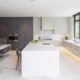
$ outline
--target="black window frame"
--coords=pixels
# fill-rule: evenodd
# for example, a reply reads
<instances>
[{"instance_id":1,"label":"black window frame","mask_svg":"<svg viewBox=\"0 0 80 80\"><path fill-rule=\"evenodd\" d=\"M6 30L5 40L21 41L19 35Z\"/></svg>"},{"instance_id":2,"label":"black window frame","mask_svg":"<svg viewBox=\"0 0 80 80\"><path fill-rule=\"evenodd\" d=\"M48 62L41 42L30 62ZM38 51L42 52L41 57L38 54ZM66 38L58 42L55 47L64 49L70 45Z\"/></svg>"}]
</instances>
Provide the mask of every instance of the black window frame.
<instances>
[{"instance_id":1,"label":"black window frame","mask_svg":"<svg viewBox=\"0 0 80 80\"><path fill-rule=\"evenodd\" d=\"M79 21L79 39L80 39L80 12L78 13L74 15L73 14L74 20L74 38L76 38L75 34L76 34L75 30L76 28L76 22L78 22ZM78 16L79 14L79 20L78 20L76 20L76 16Z\"/></svg>"}]
</instances>

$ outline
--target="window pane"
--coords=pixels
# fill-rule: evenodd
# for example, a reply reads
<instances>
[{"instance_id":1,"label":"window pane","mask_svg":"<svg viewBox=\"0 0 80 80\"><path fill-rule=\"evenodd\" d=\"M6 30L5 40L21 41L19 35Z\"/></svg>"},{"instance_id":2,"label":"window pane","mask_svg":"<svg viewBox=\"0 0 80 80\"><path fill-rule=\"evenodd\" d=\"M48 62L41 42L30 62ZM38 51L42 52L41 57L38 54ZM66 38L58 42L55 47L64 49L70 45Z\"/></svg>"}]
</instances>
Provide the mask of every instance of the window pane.
<instances>
[{"instance_id":1,"label":"window pane","mask_svg":"<svg viewBox=\"0 0 80 80\"><path fill-rule=\"evenodd\" d=\"M78 14L76 17L76 20L79 20L80 18Z\"/></svg>"},{"instance_id":2,"label":"window pane","mask_svg":"<svg viewBox=\"0 0 80 80\"><path fill-rule=\"evenodd\" d=\"M79 22L78 20L75 24L75 38L79 38Z\"/></svg>"}]
</instances>

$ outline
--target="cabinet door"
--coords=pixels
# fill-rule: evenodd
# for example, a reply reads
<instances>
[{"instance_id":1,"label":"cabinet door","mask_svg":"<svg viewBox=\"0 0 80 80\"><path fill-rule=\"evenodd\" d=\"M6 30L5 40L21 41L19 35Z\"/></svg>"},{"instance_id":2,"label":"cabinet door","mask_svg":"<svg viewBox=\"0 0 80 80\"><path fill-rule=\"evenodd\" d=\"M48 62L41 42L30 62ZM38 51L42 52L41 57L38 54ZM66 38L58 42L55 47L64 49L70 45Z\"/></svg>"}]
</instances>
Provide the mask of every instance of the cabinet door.
<instances>
[{"instance_id":1,"label":"cabinet door","mask_svg":"<svg viewBox=\"0 0 80 80\"><path fill-rule=\"evenodd\" d=\"M4 49L0 50L0 56L3 56L4 54Z\"/></svg>"},{"instance_id":2,"label":"cabinet door","mask_svg":"<svg viewBox=\"0 0 80 80\"><path fill-rule=\"evenodd\" d=\"M53 30L54 29L54 25L53 25L54 23L54 19L52 18L42 18L42 30Z\"/></svg>"},{"instance_id":3,"label":"cabinet door","mask_svg":"<svg viewBox=\"0 0 80 80\"><path fill-rule=\"evenodd\" d=\"M68 46L68 45L65 41L61 42L63 43L63 47L67 48Z\"/></svg>"},{"instance_id":4,"label":"cabinet door","mask_svg":"<svg viewBox=\"0 0 80 80\"><path fill-rule=\"evenodd\" d=\"M79 49L75 46L73 46L73 51L74 55L75 55L79 57L80 57L80 49Z\"/></svg>"},{"instance_id":5,"label":"cabinet door","mask_svg":"<svg viewBox=\"0 0 80 80\"><path fill-rule=\"evenodd\" d=\"M8 52L9 50L10 52L10 46L6 47L4 50L4 54Z\"/></svg>"},{"instance_id":6,"label":"cabinet door","mask_svg":"<svg viewBox=\"0 0 80 80\"><path fill-rule=\"evenodd\" d=\"M40 34L41 30L41 18L33 18L33 33L36 34Z\"/></svg>"},{"instance_id":7,"label":"cabinet door","mask_svg":"<svg viewBox=\"0 0 80 80\"><path fill-rule=\"evenodd\" d=\"M63 41L63 47L64 47L70 51L76 56L80 57L80 48L77 46L73 44Z\"/></svg>"},{"instance_id":8,"label":"cabinet door","mask_svg":"<svg viewBox=\"0 0 80 80\"><path fill-rule=\"evenodd\" d=\"M55 18L55 21L54 25L55 23L54 32L56 34L63 34L67 33L65 34L69 33L69 18Z\"/></svg>"},{"instance_id":9,"label":"cabinet door","mask_svg":"<svg viewBox=\"0 0 80 80\"><path fill-rule=\"evenodd\" d=\"M72 52L72 51L73 47L72 49L73 45L69 43L66 44L68 44L67 49Z\"/></svg>"}]
</instances>

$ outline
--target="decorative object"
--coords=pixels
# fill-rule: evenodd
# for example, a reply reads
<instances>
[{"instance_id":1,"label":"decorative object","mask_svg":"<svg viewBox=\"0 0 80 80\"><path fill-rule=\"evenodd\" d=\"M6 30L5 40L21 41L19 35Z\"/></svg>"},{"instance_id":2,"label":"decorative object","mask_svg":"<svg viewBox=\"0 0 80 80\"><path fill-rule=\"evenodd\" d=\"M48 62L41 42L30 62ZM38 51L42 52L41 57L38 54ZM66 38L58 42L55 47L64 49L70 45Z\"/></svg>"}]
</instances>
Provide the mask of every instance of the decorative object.
<instances>
[{"instance_id":1,"label":"decorative object","mask_svg":"<svg viewBox=\"0 0 80 80\"><path fill-rule=\"evenodd\" d=\"M41 40L41 37L39 35L38 39Z\"/></svg>"},{"instance_id":2,"label":"decorative object","mask_svg":"<svg viewBox=\"0 0 80 80\"><path fill-rule=\"evenodd\" d=\"M69 36L68 34L64 34L64 39L67 40L68 40Z\"/></svg>"},{"instance_id":3,"label":"decorative object","mask_svg":"<svg viewBox=\"0 0 80 80\"><path fill-rule=\"evenodd\" d=\"M39 40L33 40L30 42L35 43L39 42L37 41Z\"/></svg>"}]
</instances>

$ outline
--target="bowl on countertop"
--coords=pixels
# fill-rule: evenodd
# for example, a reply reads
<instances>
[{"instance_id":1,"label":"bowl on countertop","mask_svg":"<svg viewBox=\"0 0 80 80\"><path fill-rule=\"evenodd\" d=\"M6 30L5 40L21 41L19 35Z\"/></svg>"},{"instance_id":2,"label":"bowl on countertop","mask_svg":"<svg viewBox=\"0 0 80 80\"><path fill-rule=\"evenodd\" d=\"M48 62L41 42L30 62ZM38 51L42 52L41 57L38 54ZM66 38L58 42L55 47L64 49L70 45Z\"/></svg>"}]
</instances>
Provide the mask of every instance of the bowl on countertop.
<instances>
[{"instance_id":1,"label":"bowl on countertop","mask_svg":"<svg viewBox=\"0 0 80 80\"><path fill-rule=\"evenodd\" d=\"M30 42L35 43L39 42L37 41L39 40L33 40Z\"/></svg>"}]
</instances>

